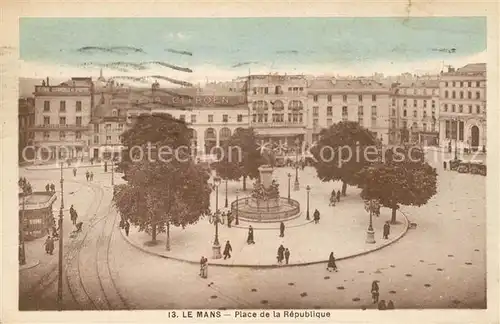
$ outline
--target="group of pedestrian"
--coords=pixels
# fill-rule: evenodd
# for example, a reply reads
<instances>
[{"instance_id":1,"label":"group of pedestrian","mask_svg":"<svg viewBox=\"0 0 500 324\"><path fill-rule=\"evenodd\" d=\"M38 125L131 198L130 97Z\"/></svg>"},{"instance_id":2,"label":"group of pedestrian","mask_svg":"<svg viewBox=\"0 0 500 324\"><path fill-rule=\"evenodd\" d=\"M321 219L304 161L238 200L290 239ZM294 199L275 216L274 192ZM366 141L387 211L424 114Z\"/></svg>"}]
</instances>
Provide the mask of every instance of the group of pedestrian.
<instances>
[{"instance_id":1,"label":"group of pedestrian","mask_svg":"<svg viewBox=\"0 0 500 324\"><path fill-rule=\"evenodd\" d=\"M340 202L341 190L335 191L335 189L333 189L330 198L329 206L336 206L336 203L339 202Z\"/></svg>"},{"instance_id":2,"label":"group of pedestrian","mask_svg":"<svg viewBox=\"0 0 500 324\"><path fill-rule=\"evenodd\" d=\"M92 173L94 172L89 172L87 169L86 174L86 180L89 181L93 181L94 174Z\"/></svg>"},{"instance_id":3,"label":"group of pedestrian","mask_svg":"<svg viewBox=\"0 0 500 324\"><path fill-rule=\"evenodd\" d=\"M120 221L120 225L119 223L120 228L125 230L126 236L129 236L130 224L128 220L122 218Z\"/></svg>"},{"instance_id":4,"label":"group of pedestrian","mask_svg":"<svg viewBox=\"0 0 500 324\"><path fill-rule=\"evenodd\" d=\"M53 238L49 235L44 243L46 254L48 254L52 255L53 254L54 246L55 246Z\"/></svg>"},{"instance_id":5,"label":"group of pedestrian","mask_svg":"<svg viewBox=\"0 0 500 324\"><path fill-rule=\"evenodd\" d=\"M379 294L380 296L379 289L379 281L377 280L373 280L371 288L371 292L373 304L377 304L377 308L380 310L386 310L395 309L393 301L391 300L386 304L385 300L379 300Z\"/></svg>"},{"instance_id":6,"label":"group of pedestrian","mask_svg":"<svg viewBox=\"0 0 500 324\"><path fill-rule=\"evenodd\" d=\"M279 265L283 264L283 260L285 260L285 264L289 265L290 251L288 248L286 248L281 244L278 249L277 254L277 261Z\"/></svg>"},{"instance_id":7,"label":"group of pedestrian","mask_svg":"<svg viewBox=\"0 0 500 324\"><path fill-rule=\"evenodd\" d=\"M233 221L233 217L234 218L231 211L230 210L226 212L222 212L221 216L224 218L225 216L227 220L227 224L228 228L232 228L231 227Z\"/></svg>"},{"instance_id":8,"label":"group of pedestrian","mask_svg":"<svg viewBox=\"0 0 500 324\"><path fill-rule=\"evenodd\" d=\"M53 184L46 184L45 188L46 190L46 192L55 192L55 185Z\"/></svg>"}]
</instances>

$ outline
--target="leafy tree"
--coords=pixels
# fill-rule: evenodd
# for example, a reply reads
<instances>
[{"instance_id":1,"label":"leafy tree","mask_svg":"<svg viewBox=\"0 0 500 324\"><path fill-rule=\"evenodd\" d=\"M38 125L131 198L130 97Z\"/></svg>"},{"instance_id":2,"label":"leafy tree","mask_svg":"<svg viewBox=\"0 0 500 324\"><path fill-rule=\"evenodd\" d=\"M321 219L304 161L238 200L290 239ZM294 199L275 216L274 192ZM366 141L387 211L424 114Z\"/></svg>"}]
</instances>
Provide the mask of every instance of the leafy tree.
<instances>
[{"instance_id":1,"label":"leafy tree","mask_svg":"<svg viewBox=\"0 0 500 324\"><path fill-rule=\"evenodd\" d=\"M407 205L420 206L426 204L430 198L436 194L437 190L437 176L436 169L430 166L423 158L424 154L422 150L413 148L415 149L410 150L398 148L396 152L391 151L387 151L385 155L385 160L367 167L360 171L358 176L363 179L362 189L361 195L363 199L377 199L381 205L392 209L391 223L396 223L396 212L400 205Z\"/></svg>"},{"instance_id":2,"label":"leafy tree","mask_svg":"<svg viewBox=\"0 0 500 324\"><path fill-rule=\"evenodd\" d=\"M224 156L215 164L215 168L219 176L224 179L233 180L237 180L243 177L243 190L246 190L246 178L255 179L259 177L258 167L263 164L263 161L255 132L252 128L245 129L239 128L231 137L227 143L223 147Z\"/></svg>"},{"instance_id":3,"label":"leafy tree","mask_svg":"<svg viewBox=\"0 0 500 324\"><path fill-rule=\"evenodd\" d=\"M157 232L167 232L166 250L170 250L170 226L185 226L196 223L200 217L208 213L211 187L208 183L209 176L200 165L194 163L189 154L189 149L180 146L189 143L190 131L183 122L178 121L168 116L152 116L152 118L139 119L128 134L140 134L142 142L135 141L136 145L143 148L147 147L147 139L151 138L155 148L152 153L152 157L127 162L126 171L126 177L127 183L115 187L113 201L123 218L128 220L133 224L139 227L139 231L144 231L152 234L152 241L156 242ZM166 148L175 153L170 156L159 154L164 150L160 147ZM170 135L157 136L156 132L165 132ZM137 157L133 151L132 156ZM144 125L150 123L150 127Z\"/></svg>"},{"instance_id":4,"label":"leafy tree","mask_svg":"<svg viewBox=\"0 0 500 324\"><path fill-rule=\"evenodd\" d=\"M366 166L370 164L371 154L364 154L366 147L377 145L377 140L369 130L352 121L341 121L328 128L321 131L319 140L316 146L312 147L311 150L315 160L314 166L317 172L317 176L324 182L338 180L342 181L342 195L346 195L347 184L352 185L358 185L360 178L355 175Z\"/></svg>"}]
</instances>

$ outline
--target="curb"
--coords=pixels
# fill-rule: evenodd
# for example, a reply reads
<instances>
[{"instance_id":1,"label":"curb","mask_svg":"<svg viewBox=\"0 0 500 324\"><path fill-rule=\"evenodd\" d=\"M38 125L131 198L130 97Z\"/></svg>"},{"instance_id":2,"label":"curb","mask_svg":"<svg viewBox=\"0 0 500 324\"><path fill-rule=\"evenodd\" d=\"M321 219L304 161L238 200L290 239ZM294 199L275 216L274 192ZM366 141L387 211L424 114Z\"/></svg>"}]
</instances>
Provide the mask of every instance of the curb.
<instances>
[{"instance_id":1,"label":"curb","mask_svg":"<svg viewBox=\"0 0 500 324\"><path fill-rule=\"evenodd\" d=\"M272 264L262 265L240 264L219 264L209 263L210 266L219 267L249 268L258 269L275 269L287 267L296 267L327 263L329 260L323 260L319 261L313 261L301 263L284 265ZM408 231L410 222L405 214L397 210L403 217L405 223L403 231L394 239L378 247L365 251L342 257L335 259L338 261L350 259L368 254L382 249L399 241L402 237L406 235ZM150 251L134 243L125 235L123 230L119 229L122 236L127 242L129 244L135 248L143 252L154 256L181 262L197 265L199 265L199 261L193 261L165 255Z\"/></svg>"},{"instance_id":2,"label":"curb","mask_svg":"<svg viewBox=\"0 0 500 324\"><path fill-rule=\"evenodd\" d=\"M39 265L41 261L37 260L36 261L31 263L32 264L27 264L19 267L19 271L23 271L26 270L31 269Z\"/></svg>"}]
</instances>

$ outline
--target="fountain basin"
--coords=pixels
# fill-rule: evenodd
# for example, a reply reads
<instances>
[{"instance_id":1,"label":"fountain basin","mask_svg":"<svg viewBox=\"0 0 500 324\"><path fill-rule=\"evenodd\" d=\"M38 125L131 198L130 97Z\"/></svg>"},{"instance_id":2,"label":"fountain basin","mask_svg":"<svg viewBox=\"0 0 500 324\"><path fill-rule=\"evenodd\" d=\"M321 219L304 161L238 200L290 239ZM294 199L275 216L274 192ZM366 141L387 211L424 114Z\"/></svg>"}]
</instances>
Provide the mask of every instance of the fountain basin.
<instances>
[{"instance_id":1,"label":"fountain basin","mask_svg":"<svg viewBox=\"0 0 500 324\"><path fill-rule=\"evenodd\" d=\"M293 219L299 216L300 212L300 203L295 200L282 197L267 200L252 198L254 197L244 197L231 202L231 211L234 216L238 215L238 219L249 222L279 222Z\"/></svg>"}]
</instances>

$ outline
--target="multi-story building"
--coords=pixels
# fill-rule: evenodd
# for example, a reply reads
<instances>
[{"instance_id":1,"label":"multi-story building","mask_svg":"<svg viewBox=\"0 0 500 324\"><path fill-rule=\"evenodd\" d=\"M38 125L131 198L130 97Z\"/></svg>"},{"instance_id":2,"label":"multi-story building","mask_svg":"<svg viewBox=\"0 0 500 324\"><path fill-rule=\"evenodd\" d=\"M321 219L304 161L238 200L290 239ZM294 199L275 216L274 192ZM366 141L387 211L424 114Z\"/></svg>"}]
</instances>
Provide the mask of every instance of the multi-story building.
<instances>
[{"instance_id":1,"label":"multi-story building","mask_svg":"<svg viewBox=\"0 0 500 324\"><path fill-rule=\"evenodd\" d=\"M35 123L35 109L34 111L35 103L34 98L20 98L18 101L18 123L19 133L18 150L18 154L19 162L26 160L30 160L34 158L34 149L25 148L33 144L34 137L34 133L31 129Z\"/></svg>"},{"instance_id":2,"label":"multi-story building","mask_svg":"<svg viewBox=\"0 0 500 324\"><path fill-rule=\"evenodd\" d=\"M75 78L68 81L55 85L50 85L49 78L40 85L35 86L35 123L30 129L34 134L34 145L36 148L36 156L37 160L59 159L74 158L80 156L86 151L89 144L87 138L92 107L93 107L93 84L91 78Z\"/></svg>"},{"instance_id":3,"label":"multi-story building","mask_svg":"<svg viewBox=\"0 0 500 324\"><path fill-rule=\"evenodd\" d=\"M130 103L126 110L128 125L133 121L133 117L145 113L167 113L178 119L185 121L192 130L192 144L196 149L194 153L199 154L215 154L214 147L220 146L231 137L238 128L248 128L248 111L245 94L239 91L219 89L186 88L168 89L161 89L154 83L151 89L135 91L130 98Z\"/></svg>"},{"instance_id":4,"label":"multi-story building","mask_svg":"<svg viewBox=\"0 0 500 324\"><path fill-rule=\"evenodd\" d=\"M340 121L356 121L362 126L373 132L376 137L386 144L388 143L389 131L390 109L391 102L390 97L390 89L375 81L368 79L354 79L344 80L331 78L329 79L317 79L312 81L308 88L308 122L307 126L310 142L317 141L320 130Z\"/></svg>"},{"instance_id":5,"label":"multi-story building","mask_svg":"<svg viewBox=\"0 0 500 324\"><path fill-rule=\"evenodd\" d=\"M280 75L270 74L268 75L250 75L247 79L247 92L248 109L250 117L247 126L253 127L260 138L267 142L280 143L289 147L293 147L299 142L305 141L311 143L311 132L308 133L307 97L308 83L307 79L301 75Z\"/></svg>"},{"instance_id":6,"label":"multi-story building","mask_svg":"<svg viewBox=\"0 0 500 324\"><path fill-rule=\"evenodd\" d=\"M394 90L394 95L392 99L391 117L395 115L399 117L395 120L391 120L391 129L397 129L400 131L392 133L400 136L392 139L396 144L398 139L402 142L419 143L426 145L437 145L438 142L439 130L438 120L439 116L439 80L417 80L413 82L404 84L397 84Z\"/></svg>"},{"instance_id":7,"label":"multi-story building","mask_svg":"<svg viewBox=\"0 0 500 324\"><path fill-rule=\"evenodd\" d=\"M470 64L456 70L450 67L446 73L442 73L440 77L440 116L439 120L440 130L440 145L447 149L455 150L455 147L460 150L466 148L474 150L481 149L486 146L486 64L482 63Z\"/></svg>"}]
</instances>

